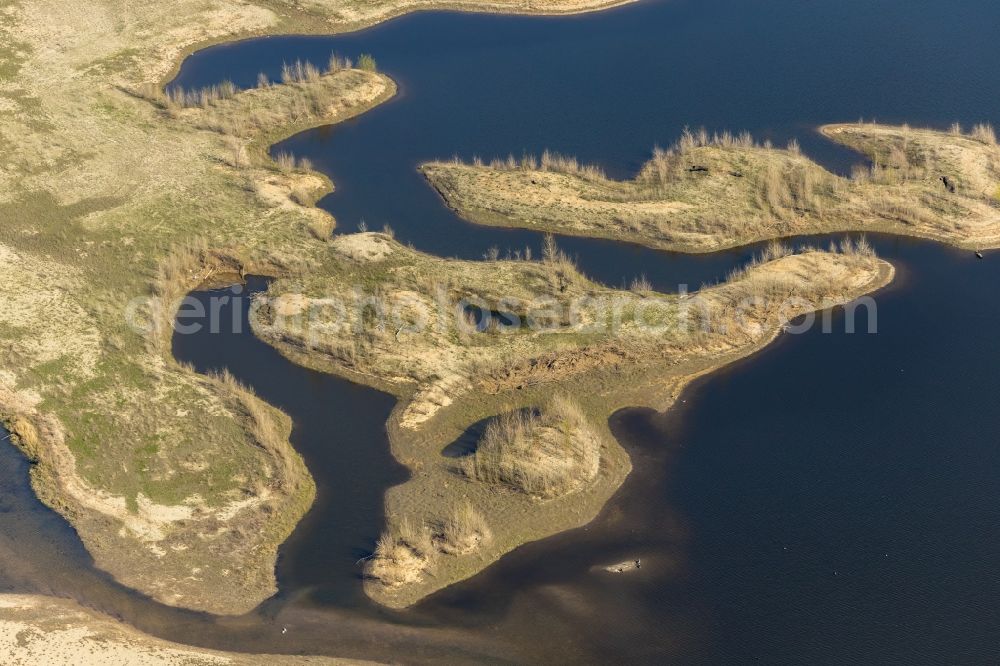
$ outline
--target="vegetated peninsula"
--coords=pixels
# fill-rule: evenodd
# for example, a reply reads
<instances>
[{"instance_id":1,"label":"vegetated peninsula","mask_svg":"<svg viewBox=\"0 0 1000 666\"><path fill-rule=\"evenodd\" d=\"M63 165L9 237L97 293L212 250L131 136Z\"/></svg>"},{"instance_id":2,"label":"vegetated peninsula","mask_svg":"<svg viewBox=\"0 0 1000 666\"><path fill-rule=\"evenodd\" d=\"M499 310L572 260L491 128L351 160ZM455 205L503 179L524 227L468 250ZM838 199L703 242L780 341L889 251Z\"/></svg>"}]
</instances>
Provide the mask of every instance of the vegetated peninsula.
<instances>
[{"instance_id":1,"label":"vegetated peninsula","mask_svg":"<svg viewBox=\"0 0 1000 666\"><path fill-rule=\"evenodd\" d=\"M301 129L349 118L393 96L396 86L368 60L290 64L282 81L265 80L248 92L224 84L208 90L163 95L162 86L186 54L205 45L254 35L337 32L412 10L439 7L546 13L600 8L618 1L448 2L173 0L137 5L119 0L0 2L0 264L0 418L33 461L32 484L41 499L71 521L98 565L120 581L164 603L219 613L245 613L274 592L275 551L310 505L314 491L310 475L288 442L289 419L229 380L201 376L175 362L170 349L170 326L178 297L207 280L249 272L281 276L318 270L334 220L310 204L333 185L289 156L273 163L265 147Z\"/></svg>"},{"instance_id":2,"label":"vegetated peninsula","mask_svg":"<svg viewBox=\"0 0 1000 666\"><path fill-rule=\"evenodd\" d=\"M635 405L665 409L689 379L746 356L770 341L791 317L852 300L889 282L894 270L864 245L792 253L775 245L762 258L722 283L689 295L659 295L639 281L629 290L611 289L587 279L548 239L542 258L465 261L436 258L405 247L386 234L360 233L333 238L326 272L276 280L256 303L252 324L257 335L297 363L390 391L401 399L388 424L393 454L411 469L411 479L386 493L387 529L366 567L365 591L382 604L404 608L433 591L470 576L520 544L590 522L630 470L628 457L607 430L607 417L618 408ZM473 452L454 458L441 452L470 426L485 420L487 425Z\"/></svg>"},{"instance_id":3,"label":"vegetated peninsula","mask_svg":"<svg viewBox=\"0 0 1000 666\"><path fill-rule=\"evenodd\" d=\"M924 237L976 250L1000 246L1000 151L993 128L982 124L966 134L958 125L948 132L860 123L823 126L822 134L869 157L871 166L857 168L850 179L834 175L803 155L795 142L784 150L757 143L748 135L686 133L672 149L657 150L632 181L608 179L598 167L581 165L574 159L546 153L539 159L531 157L465 164L457 161L426 163L420 168L450 207L468 220L482 224L530 228L561 234L604 237L669 250L707 252L779 237L845 231L885 232Z\"/></svg>"}]
</instances>

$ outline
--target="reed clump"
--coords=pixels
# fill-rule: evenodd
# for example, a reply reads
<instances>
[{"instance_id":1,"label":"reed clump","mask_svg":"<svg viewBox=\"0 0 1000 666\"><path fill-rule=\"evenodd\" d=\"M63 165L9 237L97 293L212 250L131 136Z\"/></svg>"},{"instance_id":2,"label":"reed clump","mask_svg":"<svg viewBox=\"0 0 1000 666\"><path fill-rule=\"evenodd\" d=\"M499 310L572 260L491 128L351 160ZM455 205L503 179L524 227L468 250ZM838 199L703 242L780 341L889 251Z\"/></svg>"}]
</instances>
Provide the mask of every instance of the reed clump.
<instances>
[{"instance_id":1,"label":"reed clump","mask_svg":"<svg viewBox=\"0 0 1000 666\"><path fill-rule=\"evenodd\" d=\"M462 460L462 469L466 476L480 482L504 486L539 499L549 499L566 495L593 481L599 472L601 453L601 437L576 402L564 395L556 395L541 411L515 410L499 415L489 423L474 453Z\"/></svg>"},{"instance_id":2,"label":"reed clump","mask_svg":"<svg viewBox=\"0 0 1000 666\"><path fill-rule=\"evenodd\" d=\"M230 99L236 95L238 90L234 83L228 80L221 83L195 90L186 90L180 87L173 87L166 90L162 99L165 106L169 109L175 109L195 107L207 108L220 100Z\"/></svg>"},{"instance_id":3,"label":"reed clump","mask_svg":"<svg viewBox=\"0 0 1000 666\"><path fill-rule=\"evenodd\" d=\"M477 550L482 543L489 541L492 537L491 531L484 517L473 506L469 501L465 500L458 506L441 522L436 538L437 547L443 554L458 555L467 554Z\"/></svg>"},{"instance_id":4,"label":"reed clump","mask_svg":"<svg viewBox=\"0 0 1000 666\"><path fill-rule=\"evenodd\" d=\"M187 293L198 279L201 271L204 267L208 248L208 242L203 237L196 237L188 241L176 245L162 261L157 265L157 271L153 284L155 294L166 299L174 298Z\"/></svg>"},{"instance_id":5,"label":"reed clump","mask_svg":"<svg viewBox=\"0 0 1000 666\"><path fill-rule=\"evenodd\" d=\"M328 62L327 73L335 73L335 72L352 68L353 64L350 58L343 57L336 53L332 53Z\"/></svg>"},{"instance_id":6,"label":"reed clump","mask_svg":"<svg viewBox=\"0 0 1000 666\"><path fill-rule=\"evenodd\" d=\"M607 178L606 173L600 167L595 165L581 164L577 158L546 150L538 157L526 154L519 159L510 154L505 158L495 158L487 164L491 169L510 171L518 170L529 171L541 171L566 174L593 180L603 180ZM474 156L473 164L477 166L484 166L483 159ZM457 164L462 163L456 155L452 161Z\"/></svg>"},{"instance_id":7,"label":"reed clump","mask_svg":"<svg viewBox=\"0 0 1000 666\"><path fill-rule=\"evenodd\" d=\"M434 545L430 530L425 526L415 527L405 518L389 528L378 540L374 553L367 561L365 567L365 575L380 582L383 586L394 588L420 581L431 567L438 553Z\"/></svg>"},{"instance_id":8,"label":"reed clump","mask_svg":"<svg viewBox=\"0 0 1000 666\"><path fill-rule=\"evenodd\" d=\"M463 556L476 552L492 539L492 533L484 517L467 499L452 509L445 518L416 525L406 518L393 522L379 538L374 552L365 565L365 576L389 588L396 588L419 582L441 564L442 558Z\"/></svg>"},{"instance_id":9,"label":"reed clump","mask_svg":"<svg viewBox=\"0 0 1000 666\"><path fill-rule=\"evenodd\" d=\"M314 166L312 162L309 158L302 158L296 159L295 156L284 151L282 151L274 155L273 159L276 165L281 172L286 173L297 170L302 171L308 171L313 170Z\"/></svg>"},{"instance_id":10,"label":"reed clump","mask_svg":"<svg viewBox=\"0 0 1000 666\"><path fill-rule=\"evenodd\" d=\"M992 125L982 123L974 126L970 134L971 137L988 145L993 146L997 146L997 140L996 133Z\"/></svg>"},{"instance_id":11,"label":"reed clump","mask_svg":"<svg viewBox=\"0 0 1000 666\"><path fill-rule=\"evenodd\" d=\"M297 60L293 63L283 63L281 75L281 81L286 84L295 83L311 82L319 80L321 73L318 67L307 61Z\"/></svg>"}]
</instances>

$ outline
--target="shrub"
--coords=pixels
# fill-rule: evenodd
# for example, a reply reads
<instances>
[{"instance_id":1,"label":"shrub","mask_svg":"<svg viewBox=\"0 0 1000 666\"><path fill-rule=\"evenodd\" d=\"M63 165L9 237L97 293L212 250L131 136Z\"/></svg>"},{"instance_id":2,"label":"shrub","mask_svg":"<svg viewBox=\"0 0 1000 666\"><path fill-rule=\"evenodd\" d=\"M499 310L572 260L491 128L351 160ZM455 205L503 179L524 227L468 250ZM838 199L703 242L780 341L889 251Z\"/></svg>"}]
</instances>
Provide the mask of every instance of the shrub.
<instances>
[{"instance_id":1,"label":"shrub","mask_svg":"<svg viewBox=\"0 0 1000 666\"><path fill-rule=\"evenodd\" d=\"M375 59L369 54L362 54L358 59L357 64L357 68L361 70L373 72L377 71L377 65Z\"/></svg>"}]
</instances>

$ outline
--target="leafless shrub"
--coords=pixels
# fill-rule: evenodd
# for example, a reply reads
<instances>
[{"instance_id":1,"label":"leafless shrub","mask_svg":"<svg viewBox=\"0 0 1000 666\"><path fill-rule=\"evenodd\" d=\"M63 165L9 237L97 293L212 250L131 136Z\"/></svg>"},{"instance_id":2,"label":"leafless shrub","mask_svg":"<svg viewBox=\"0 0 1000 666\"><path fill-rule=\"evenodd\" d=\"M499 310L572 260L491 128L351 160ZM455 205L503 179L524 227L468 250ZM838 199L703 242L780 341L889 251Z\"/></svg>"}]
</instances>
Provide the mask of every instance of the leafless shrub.
<instances>
[{"instance_id":1,"label":"leafless shrub","mask_svg":"<svg viewBox=\"0 0 1000 666\"><path fill-rule=\"evenodd\" d=\"M191 91L187 91L179 87L168 88L164 95L164 102L168 109L189 108L199 106L203 108L207 108L219 101L232 98L239 91L231 81L224 81L219 84Z\"/></svg>"},{"instance_id":2,"label":"leafless shrub","mask_svg":"<svg viewBox=\"0 0 1000 666\"><path fill-rule=\"evenodd\" d=\"M644 274L633 279L630 285L630 291L639 294L645 294L653 292L653 287L651 283Z\"/></svg>"},{"instance_id":3,"label":"leafless shrub","mask_svg":"<svg viewBox=\"0 0 1000 666\"><path fill-rule=\"evenodd\" d=\"M545 234L543 238L542 255L542 262L548 269L558 291L563 292L573 283L579 280L582 276L574 260L558 248L553 234ZM531 260L530 248L526 248L525 260ZM520 258L519 252L516 258Z\"/></svg>"},{"instance_id":4,"label":"leafless shrub","mask_svg":"<svg viewBox=\"0 0 1000 666\"><path fill-rule=\"evenodd\" d=\"M995 131L992 125L981 123L974 126L970 134L971 137L988 145L993 146L997 145L997 139Z\"/></svg>"},{"instance_id":5,"label":"leafless shrub","mask_svg":"<svg viewBox=\"0 0 1000 666\"><path fill-rule=\"evenodd\" d=\"M301 60L297 60L293 63L283 63L281 78L282 82L286 84L294 83L313 82L318 80L321 75L320 70L310 62Z\"/></svg>"},{"instance_id":6,"label":"leafless shrub","mask_svg":"<svg viewBox=\"0 0 1000 666\"><path fill-rule=\"evenodd\" d=\"M274 161L278 167L283 172L287 172L292 171L295 167L296 162L294 156L286 152L282 151L273 156Z\"/></svg>"},{"instance_id":7,"label":"leafless shrub","mask_svg":"<svg viewBox=\"0 0 1000 666\"><path fill-rule=\"evenodd\" d=\"M328 62L327 73L334 73L342 70L351 69L353 65L351 59L344 57L342 57L335 53L332 53Z\"/></svg>"}]
</instances>

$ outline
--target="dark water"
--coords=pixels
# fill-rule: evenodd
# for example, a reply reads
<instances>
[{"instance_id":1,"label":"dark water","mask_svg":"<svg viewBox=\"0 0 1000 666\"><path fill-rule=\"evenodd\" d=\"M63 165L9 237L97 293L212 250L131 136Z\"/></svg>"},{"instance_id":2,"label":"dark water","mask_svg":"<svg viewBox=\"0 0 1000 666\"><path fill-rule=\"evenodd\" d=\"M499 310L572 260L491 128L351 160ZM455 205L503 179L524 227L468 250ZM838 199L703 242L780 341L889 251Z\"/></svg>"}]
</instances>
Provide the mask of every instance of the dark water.
<instances>
[{"instance_id":1,"label":"dark water","mask_svg":"<svg viewBox=\"0 0 1000 666\"><path fill-rule=\"evenodd\" d=\"M316 506L282 551L278 569L281 595L245 618L221 620L164 608L119 587L98 572L65 524L26 491L26 462L4 446L0 546L5 551L0 587L70 595L168 638L229 649L316 652L355 656L557 662L622 660L691 663L997 663L999 634L1000 420L992 406L1000 386L995 340L1000 324L1000 263L927 243L878 237L876 247L900 269L896 284L878 295L877 335L820 332L783 337L763 353L698 382L667 416L629 409L612 418L613 431L632 455L635 471L593 524L517 550L479 576L441 592L405 614L375 609L361 597L354 560L370 546L381 525L381 491L405 476L387 452L383 423L393 403L388 396L292 366L247 333L178 337L175 352L201 369L227 367L296 420L294 439L321 489ZM261 69L275 76L283 60L369 52L400 85L400 97L351 122L298 135L278 147L309 158L332 176L339 190L321 203L338 218L340 232L390 223L400 239L437 254L478 258L488 247L538 246L533 234L473 227L450 214L414 169L424 159L558 150L599 162L617 177L633 174L655 143L670 144L685 125L748 131L780 143L797 136L807 152L834 170L846 171L857 158L814 137L812 126L862 117L924 126L997 119L1000 7L993 2L737 1L647 3L586 17L537 19L431 13L410 16L352 36L262 39L207 50L186 61L178 82L193 87L227 78L249 85ZM562 239L587 273L614 285L643 272L662 288L713 281L747 258L749 249L692 258L583 239ZM639 556L644 567L629 577L592 572L591 567Z\"/></svg>"}]
</instances>

